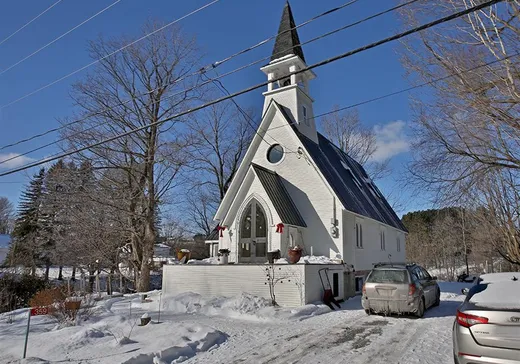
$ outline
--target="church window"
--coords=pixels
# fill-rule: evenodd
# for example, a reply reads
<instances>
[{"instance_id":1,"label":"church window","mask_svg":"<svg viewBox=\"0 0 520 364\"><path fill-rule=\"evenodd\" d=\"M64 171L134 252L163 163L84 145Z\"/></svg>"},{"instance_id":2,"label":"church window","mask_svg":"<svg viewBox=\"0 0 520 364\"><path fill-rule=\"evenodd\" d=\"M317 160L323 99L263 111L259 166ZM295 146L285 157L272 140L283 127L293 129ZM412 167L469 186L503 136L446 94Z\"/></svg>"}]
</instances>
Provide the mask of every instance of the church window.
<instances>
[{"instance_id":1,"label":"church window","mask_svg":"<svg viewBox=\"0 0 520 364\"><path fill-rule=\"evenodd\" d=\"M307 116L307 108L304 106L302 106L302 108L303 118L306 125L309 126L309 120Z\"/></svg>"},{"instance_id":2,"label":"church window","mask_svg":"<svg viewBox=\"0 0 520 364\"><path fill-rule=\"evenodd\" d=\"M267 158L270 163L274 164L279 162L283 159L284 150L282 146L278 144L273 144L269 149L267 153Z\"/></svg>"}]
</instances>

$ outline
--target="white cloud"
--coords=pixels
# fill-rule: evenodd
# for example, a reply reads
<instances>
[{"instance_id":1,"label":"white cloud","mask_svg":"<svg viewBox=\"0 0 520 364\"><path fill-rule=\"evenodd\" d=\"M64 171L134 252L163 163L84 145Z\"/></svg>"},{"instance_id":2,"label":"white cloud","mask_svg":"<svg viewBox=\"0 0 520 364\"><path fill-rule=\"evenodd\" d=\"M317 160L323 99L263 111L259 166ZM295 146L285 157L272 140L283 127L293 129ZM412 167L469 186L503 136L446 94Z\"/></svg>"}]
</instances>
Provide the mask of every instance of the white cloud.
<instances>
[{"instance_id":1,"label":"white cloud","mask_svg":"<svg viewBox=\"0 0 520 364\"><path fill-rule=\"evenodd\" d=\"M22 166L33 161L34 161L34 159L26 156L20 156L20 154L16 153L6 153L4 154L0 153L0 169L10 169Z\"/></svg>"},{"instance_id":2,"label":"white cloud","mask_svg":"<svg viewBox=\"0 0 520 364\"><path fill-rule=\"evenodd\" d=\"M374 128L376 139L377 148L375 152L372 156L371 160L377 162L383 161L401 153L407 152L410 148L410 144L407 136L405 132L406 124L404 121L396 121L381 125L376 125Z\"/></svg>"}]
</instances>

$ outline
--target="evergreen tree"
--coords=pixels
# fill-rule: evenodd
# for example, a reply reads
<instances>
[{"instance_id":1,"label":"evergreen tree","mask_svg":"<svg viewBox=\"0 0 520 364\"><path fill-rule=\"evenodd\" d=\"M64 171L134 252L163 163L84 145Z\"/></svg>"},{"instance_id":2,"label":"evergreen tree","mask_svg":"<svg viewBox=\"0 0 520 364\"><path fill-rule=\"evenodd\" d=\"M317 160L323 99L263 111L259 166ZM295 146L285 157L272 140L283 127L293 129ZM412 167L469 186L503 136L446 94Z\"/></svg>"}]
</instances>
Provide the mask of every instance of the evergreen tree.
<instances>
[{"instance_id":1,"label":"evergreen tree","mask_svg":"<svg viewBox=\"0 0 520 364\"><path fill-rule=\"evenodd\" d=\"M11 265L19 264L32 268L32 273L35 274L36 268L40 262L41 250L39 246L40 240L42 233L42 209L44 190L45 170L43 167L33 178L22 194L18 212L18 217L15 223L13 234L13 242L9 256Z\"/></svg>"},{"instance_id":2,"label":"evergreen tree","mask_svg":"<svg viewBox=\"0 0 520 364\"><path fill-rule=\"evenodd\" d=\"M44 194L42 208L42 233L40 239L41 256L40 259L46 268L45 277L48 278L48 274L51 264L57 264L61 267L65 262L66 247L64 243L65 234L67 226L68 213L67 209L69 193L69 171L63 160L60 160L50 167L46 175L44 186Z\"/></svg>"}]
</instances>

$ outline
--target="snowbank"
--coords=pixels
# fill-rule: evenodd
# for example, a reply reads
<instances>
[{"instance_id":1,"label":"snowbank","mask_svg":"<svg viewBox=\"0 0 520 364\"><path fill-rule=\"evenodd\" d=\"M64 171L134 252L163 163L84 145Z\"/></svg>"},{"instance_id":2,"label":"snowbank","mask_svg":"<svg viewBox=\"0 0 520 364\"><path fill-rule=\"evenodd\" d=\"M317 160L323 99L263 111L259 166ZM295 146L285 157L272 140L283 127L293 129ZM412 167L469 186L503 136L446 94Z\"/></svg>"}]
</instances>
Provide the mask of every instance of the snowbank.
<instances>
[{"instance_id":1,"label":"snowbank","mask_svg":"<svg viewBox=\"0 0 520 364\"><path fill-rule=\"evenodd\" d=\"M332 259L325 256L305 256L301 257L297 264L341 264L341 261L336 259ZM282 258L275 261L275 264L289 264L289 263L286 258Z\"/></svg>"},{"instance_id":2,"label":"snowbank","mask_svg":"<svg viewBox=\"0 0 520 364\"><path fill-rule=\"evenodd\" d=\"M226 334L208 326L191 321L180 323L162 316L160 325L156 323L157 314L140 309L134 302L139 301L135 294L124 298L108 299L99 303L99 307L89 319L78 326L58 328L55 320L47 316L36 316L31 319L31 328L29 337L28 356L24 363L76 362L109 364L116 363L138 364L143 363L177 363L188 359L201 352L210 350L228 340ZM0 341L2 345L0 352L0 363L18 362L21 357L27 322L27 312L19 309L14 315L14 324L0 324ZM152 316L152 320L147 326L138 326L142 316ZM149 292L155 301L160 292Z\"/></svg>"},{"instance_id":3,"label":"snowbank","mask_svg":"<svg viewBox=\"0 0 520 364\"><path fill-rule=\"evenodd\" d=\"M299 264L341 264L341 262L336 259L332 259L324 256L303 256L305 257L301 257L298 263Z\"/></svg>"},{"instance_id":4,"label":"snowbank","mask_svg":"<svg viewBox=\"0 0 520 364\"><path fill-rule=\"evenodd\" d=\"M469 288L473 285L471 283L449 282L445 282L439 281L438 284L441 291L441 295L443 293L451 293L451 294L456 296L461 295L461 290L464 288Z\"/></svg>"},{"instance_id":5,"label":"snowbank","mask_svg":"<svg viewBox=\"0 0 520 364\"><path fill-rule=\"evenodd\" d=\"M264 298L245 293L232 297L219 297L209 298L193 292L188 292L173 296L162 297L161 302L161 311L164 312L179 314L201 314L209 316L217 316L235 318L246 320L259 321L299 319L303 317L308 317L330 312L330 308L325 305L321 305L309 304L301 307L293 308L287 308L273 307L269 299ZM158 299L153 299L153 302L147 303L142 303L142 308L151 311L158 311L159 306Z\"/></svg>"},{"instance_id":6,"label":"snowbank","mask_svg":"<svg viewBox=\"0 0 520 364\"><path fill-rule=\"evenodd\" d=\"M207 259L198 260L192 259L187 262L187 264L196 265L215 265L219 264L219 261L217 257L216 257L205 258Z\"/></svg>"}]
</instances>

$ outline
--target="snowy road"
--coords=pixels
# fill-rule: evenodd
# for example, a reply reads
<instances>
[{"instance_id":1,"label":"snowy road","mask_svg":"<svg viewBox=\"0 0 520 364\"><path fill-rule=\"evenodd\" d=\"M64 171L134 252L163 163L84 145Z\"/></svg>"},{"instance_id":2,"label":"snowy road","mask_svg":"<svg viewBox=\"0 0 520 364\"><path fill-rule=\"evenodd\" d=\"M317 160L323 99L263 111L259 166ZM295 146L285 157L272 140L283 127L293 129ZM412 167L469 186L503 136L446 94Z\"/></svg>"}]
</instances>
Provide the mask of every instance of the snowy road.
<instances>
[{"instance_id":1,"label":"snowy road","mask_svg":"<svg viewBox=\"0 0 520 364\"><path fill-rule=\"evenodd\" d=\"M186 362L190 364L215 363L271 363L275 364L290 363L322 363L345 362L361 364L392 363L412 364L416 363L435 364L452 363L451 332L456 309L463 299L460 295L448 292L442 294L442 302L440 307L429 309L423 319L400 317L367 316L361 308L359 296L343 304L343 310L309 318L304 320L272 323L242 322L218 318L208 318L202 323L229 334L228 341L212 351L201 353ZM453 289L459 291L459 285L452 285Z\"/></svg>"}]
</instances>

